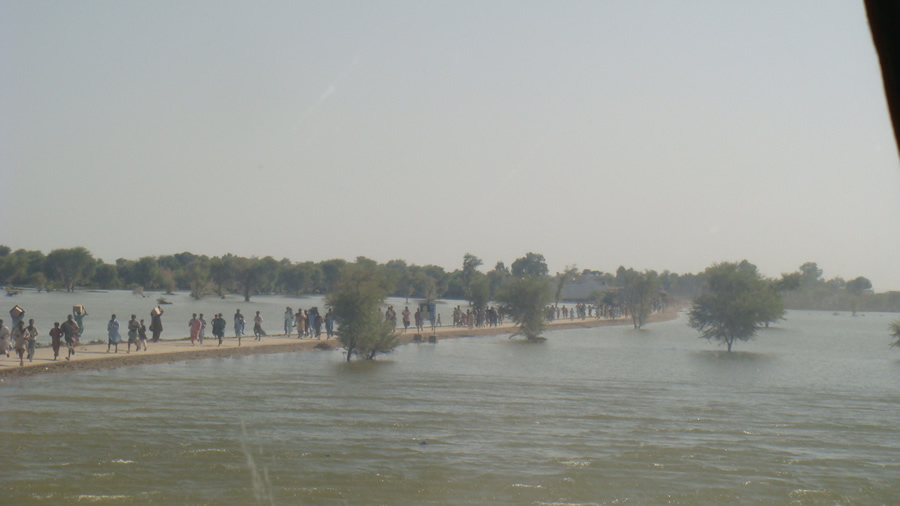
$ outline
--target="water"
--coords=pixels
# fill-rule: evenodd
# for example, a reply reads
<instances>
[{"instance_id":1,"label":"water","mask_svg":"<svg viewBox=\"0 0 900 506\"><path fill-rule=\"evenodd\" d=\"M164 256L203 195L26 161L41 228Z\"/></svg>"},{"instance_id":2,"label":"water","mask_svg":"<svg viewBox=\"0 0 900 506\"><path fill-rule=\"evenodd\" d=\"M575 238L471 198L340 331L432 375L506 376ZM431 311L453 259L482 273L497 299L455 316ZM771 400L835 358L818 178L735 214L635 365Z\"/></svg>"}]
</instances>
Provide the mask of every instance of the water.
<instances>
[{"instance_id":1,"label":"water","mask_svg":"<svg viewBox=\"0 0 900 506\"><path fill-rule=\"evenodd\" d=\"M788 320L728 354L687 328L683 318L638 331L625 327L556 331L542 344L528 344L501 337L467 338L401 347L393 356L373 363L344 363L339 351L220 359L8 380L0 388L1 455L0 502L51 504L91 501L106 504L550 504L686 504L709 503L895 504L900 496L900 438L896 437L900 414L900 352L888 349L887 323L898 315L875 314L854 318L846 314L791 312Z\"/></svg>"}]
</instances>

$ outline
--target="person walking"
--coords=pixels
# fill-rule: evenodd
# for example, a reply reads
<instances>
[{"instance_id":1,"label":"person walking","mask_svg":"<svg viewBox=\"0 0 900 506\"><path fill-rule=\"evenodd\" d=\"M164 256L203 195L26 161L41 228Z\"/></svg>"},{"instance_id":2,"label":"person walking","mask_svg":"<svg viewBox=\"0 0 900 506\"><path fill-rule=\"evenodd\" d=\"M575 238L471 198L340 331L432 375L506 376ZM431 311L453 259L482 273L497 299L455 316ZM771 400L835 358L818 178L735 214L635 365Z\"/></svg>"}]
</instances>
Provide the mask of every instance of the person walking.
<instances>
[{"instance_id":1,"label":"person walking","mask_svg":"<svg viewBox=\"0 0 900 506\"><path fill-rule=\"evenodd\" d=\"M214 336L218 338L218 345L221 346L223 341L226 323L221 313L215 315L215 317L212 321L212 331Z\"/></svg>"},{"instance_id":2,"label":"person walking","mask_svg":"<svg viewBox=\"0 0 900 506\"><path fill-rule=\"evenodd\" d=\"M61 345L61 340L63 333L60 327L60 322L54 322L54 328L50 330L49 334L51 338L51 345L53 352L54 356L53 360L56 361L58 357L59 352Z\"/></svg>"},{"instance_id":3,"label":"person walking","mask_svg":"<svg viewBox=\"0 0 900 506\"><path fill-rule=\"evenodd\" d=\"M19 323L24 323L24 317L26 313L24 309L17 305L9 311L11 318L11 326L14 331L19 325Z\"/></svg>"},{"instance_id":4,"label":"person walking","mask_svg":"<svg viewBox=\"0 0 900 506\"><path fill-rule=\"evenodd\" d=\"M334 317L332 308L330 308L326 311L325 318L325 323L326 333L328 340L334 336Z\"/></svg>"},{"instance_id":5,"label":"person walking","mask_svg":"<svg viewBox=\"0 0 900 506\"><path fill-rule=\"evenodd\" d=\"M27 337L27 333L24 322L25 321L19 320L17 326L11 331L11 337L14 343L15 350L20 360L20 366L24 366L24 358L26 349Z\"/></svg>"},{"instance_id":6,"label":"person walking","mask_svg":"<svg viewBox=\"0 0 900 506\"><path fill-rule=\"evenodd\" d=\"M191 320L189 321L190 337L191 342L192 346L194 345L199 336L200 331L202 327L202 324L198 318L196 313L194 313Z\"/></svg>"},{"instance_id":7,"label":"person walking","mask_svg":"<svg viewBox=\"0 0 900 506\"><path fill-rule=\"evenodd\" d=\"M254 333L256 341L261 341L261 337L266 334L265 333L262 328L263 318L260 313L260 311L256 311L256 314L254 318Z\"/></svg>"},{"instance_id":8,"label":"person walking","mask_svg":"<svg viewBox=\"0 0 900 506\"><path fill-rule=\"evenodd\" d=\"M298 334L298 339L300 339L304 336L305 332L305 317L302 309L298 309L298 310L294 317L295 318L294 325L296 326Z\"/></svg>"},{"instance_id":9,"label":"person walking","mask_svg":"<svg viewBox=\"0 0 900 506\"><path fill-rule=\"evenodd\" d=\"M234 318L234 327L235 335L239 341L239 347L240 345L240 337L244 334L244 330L245 320L239 309L237 309Z\"/></svg>"},{"instance_id":10,"label":"person walking","mask_svg":"<svg viewBox=\"0 0 900 506\"><path fill-rule=\"evenodd\" d=\"M26 351L27 351L26 358L32 363L35 352L36 344L36 338L39 332L38 331L34 324L34 320L30 318L26 331L27 346Z\"/></svg>"},{"instance_id":11,"label":"person walking","mask_svg":"<svg viewBox=\"0 0 900 506\"><path fill-rule=\"evenodd\" d=\"M68 349L68 353L66 358L67 362L71 357L75 355L75 347L78 342L78 327L71 314L67 315L67 319L60 327L61 330Z\"/></svg>"},{"instance_id":12,"label":"person walking","mask_svg":"<svg viewBox=\"0 0 900 506\"><path fill-rule=\"evenodd\" d=\"M107 353L109 353L111 347L115 346L115 353L119 352L117 348L121 338L119 331L119 323L116 319L116 315L112 314L107 326L108 334L108 346Z\"/></svg>"},{"instance_id":13,"label":"person walking","mask_svg":"<svg viewBox=\"0 0 900 506\"><path fill-rule=\"evenodd\" d=\"M198 318L201 323L201 327L199 333L199 344L202 345L205 337L205 330L207 326L207 322L205 319L203 314L201 313Z\"/></svg>"},{"instance_id":14,"label":"person walking","mask_svg":"<svg viewBox=\"0 0 900 506\"><path fill-rule=\"evenodd\" d=\"M161 307L157 306L151 313L151 323L149 329L152 333L152 342L157 342L160 340L161 332L163 331L163 327L161 319L161 316L164 312Z\"/></svg>"},{"instance_id":15,"label":"person walking","mask_svg":"<svg viewBox=\"0 0 900 506\"><path fill-rule=\"evenodd\" d=\"M408 306L407 305L401 313L402 317L402 321L404 326L404 328L403 332L405 333L410 325L410 316L411 314L408 308Z\"/></svg>"},{"instance_id":16,"label":"person walking","mask_svg":"<svg viewBox=\"0 0 900 506\"><path fill-rule=\"evenodd\" d=\"M127 325L128 333L127 353L130 353L130 349L132 344L135 346L136 352L140 351L139 337L140 325L138 322L135 314L132 314L130 319Z\"/></svg>"},{"instance_id":17,"label":"person walking","mask_svg":"<svg viewBox=\"0 0 900 506\"><path fill-rule=\"evenodd\" d=\"M3 325L3 320L0 320L0 354L4 354L9 358L10 342L10 337L11 333L9 328Z\"/></svg>"},{"instance_id":18,"label":"person walking","mask_svg":"<svg viewBox=\"0 0 900 506\"><path fill-rule=\"evenodd\" d=\"M146 327L143 319L141 319L139 324L138 335L138 341L144 351L147 351L147 340L148 340L146 332L148 327Z\"/></svg>"},{"instance_id":19,"label":"person walking","mask_svg":"<svg viewBox=\"0 0 900 506\"><path fill-rule=\"evenodd\" d=\"M286 336L290 338L294 324L294 313L290 307L286 307L286 310L284 314L284 328Z\"/></svg>"},{"instance_id":20,"label":"person walking","mask_svg":"<svg viewBox=\"0 0 900 506\"><path fill-rule=\"evenodd\" d=\"M84 329L84 322L83 324L84 318L89 315L83 307L79 307L74 313L74 319L78 327L78 334L79 339L83 335Z\"/></svg>"}]
</instances>

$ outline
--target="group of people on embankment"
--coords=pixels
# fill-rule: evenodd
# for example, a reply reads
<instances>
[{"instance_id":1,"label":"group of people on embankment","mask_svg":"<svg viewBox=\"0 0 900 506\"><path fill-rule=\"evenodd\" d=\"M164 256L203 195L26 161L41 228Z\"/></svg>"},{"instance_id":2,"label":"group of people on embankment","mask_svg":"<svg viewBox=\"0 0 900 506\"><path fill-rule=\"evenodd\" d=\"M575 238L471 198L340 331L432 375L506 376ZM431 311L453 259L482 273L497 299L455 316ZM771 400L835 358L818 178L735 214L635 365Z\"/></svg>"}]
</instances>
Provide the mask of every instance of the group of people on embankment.
<instances>
[{"instance_id":1,"label":"group of people on embankment","mask_svg":"<svg viewBox=\"0 0 900 506\"><path fill-rule=\"evenodd\" d=\"M149 326L133 313L123 329L116 314L112 314L107 323L107 353L118 353L118 347L124 340L127 344L126 353L130 353L133 345L135 352L147 351L149 342L159 342L163 329L163 309L157 305L151 312ZM12 352L16 354L20 366L24 366L25 359L32 362L40 333L32 319L26 320L26 310L17 305L9 313L11 318L9 327L0 318L0 357L13 358ZM72 313L68 314L62 322L56 321L48 333L54 361L58 359L63 342L67 348L66 360L70 360L76 353L85 329L84 320L88 315L83 306L74 306ZM291 337L296 327L297 338L310 337L321 338L323 324L328 338L334 335L335 325L332 310L328 310L323 317L315 306L307 311L299 309L295 312L288 306L285 312L285 335ZM223 344L227 324L223 313L216 313L209 323L202 313L194 313L188 323L189 338L192 345L203 344L206 336L207 325L211 327L212 336L217 339L219 347ZM245 317L238 308L234 315L234 334L239 347L245 334ZM253 321L254 341L259 341L267 334L263 329L263 318L260 311L256 311ZM126 339L121 335L124 331Z\"/></svg>"}]
</instances>

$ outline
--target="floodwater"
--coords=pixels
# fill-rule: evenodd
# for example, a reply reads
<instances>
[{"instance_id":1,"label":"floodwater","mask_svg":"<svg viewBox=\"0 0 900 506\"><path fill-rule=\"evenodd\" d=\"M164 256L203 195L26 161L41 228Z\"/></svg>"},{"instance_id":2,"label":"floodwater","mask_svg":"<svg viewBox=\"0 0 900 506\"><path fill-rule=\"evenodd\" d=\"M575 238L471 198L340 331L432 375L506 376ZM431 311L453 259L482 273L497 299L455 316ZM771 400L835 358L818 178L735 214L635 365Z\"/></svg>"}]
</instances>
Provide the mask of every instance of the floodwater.
<instances>
[{"instance_id":1,"label":"floodwater","mask_svg":"<svg viewBox=\"0 0 900 506\"><path fill-rule=\"evenodd\" d=\"M888 323L898 315L872 313L855 318L846 313L789 312L788 319L728 354L687 327L684 317L636 331L627 326L557 331L543 344L530 344L502 337L448 339L435 344L410 344L375 362L344 363L340 350L208 360L8 380L0 386L0 456L0 502L14 504L98 503L107 504L703 504L715 503L896 504L900 495L900 388L900 350L889 350Z\"/></svg>"}]
</instances>

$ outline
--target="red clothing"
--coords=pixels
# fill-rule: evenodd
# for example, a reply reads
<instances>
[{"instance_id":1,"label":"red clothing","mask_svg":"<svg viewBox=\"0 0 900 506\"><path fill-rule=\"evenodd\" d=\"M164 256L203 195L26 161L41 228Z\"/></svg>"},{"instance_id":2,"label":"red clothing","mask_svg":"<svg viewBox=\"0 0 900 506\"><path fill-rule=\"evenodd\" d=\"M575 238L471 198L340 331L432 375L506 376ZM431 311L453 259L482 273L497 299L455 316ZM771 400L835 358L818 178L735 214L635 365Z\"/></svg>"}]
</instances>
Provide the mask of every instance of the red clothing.
<instances>
[{"instance_id":1,"label":"red clothing","mask_svg":"<svg viewBox=\"0 0 900 506\"><path fill-rule=\"evenodd\" d=\"M190 337L192 341L196 340L199 336L199 333L202 327L202 324L200 320L196 318L192 318L189 323L190 331Z\"/></svg>"}]
</instances>

